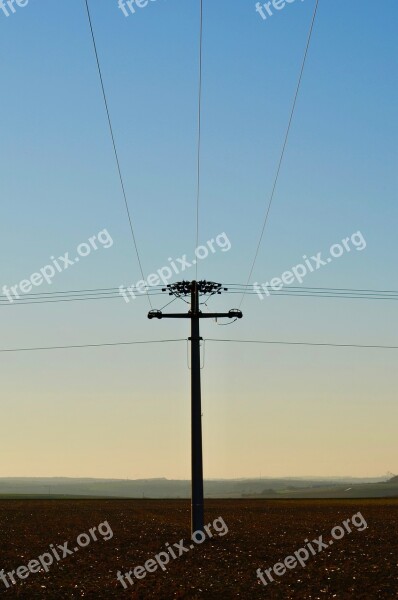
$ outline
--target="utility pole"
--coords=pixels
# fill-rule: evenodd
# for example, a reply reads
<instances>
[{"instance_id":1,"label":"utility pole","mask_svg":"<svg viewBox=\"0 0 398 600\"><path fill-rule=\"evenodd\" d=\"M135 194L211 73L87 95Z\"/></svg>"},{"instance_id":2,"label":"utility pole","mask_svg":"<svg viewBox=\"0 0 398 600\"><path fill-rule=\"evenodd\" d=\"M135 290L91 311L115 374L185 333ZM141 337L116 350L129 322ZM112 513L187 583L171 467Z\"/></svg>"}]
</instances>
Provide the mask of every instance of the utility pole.
<instances>
[{"instance_id":1,"label":"utility pole","mask_svg":"<svg viewBox=\"0 0 398 600\"><path fill-rule=\"evenodd\" d=\"M204 521L203 467L201 407L201 383L200 364L201 360L200 349L201 340L199 323L201 318L242 318L242 312L237 309L232 309L226 313L201 313L200 308L199 295L209 295L220 294L228 289L218 283L203 281L183 281L174 284L170 284L162 291L168 291L170 295L179 297L191 295L191 307L188 313L174 313L164 314L158 310L151 310L148 314L149 319L155 318L159 319L166 318L189 318L191 322L191 335L189 339L191 343L191 474L192 480L191 503L191 532L203 531Z\"/></svg>"}]
</instances>

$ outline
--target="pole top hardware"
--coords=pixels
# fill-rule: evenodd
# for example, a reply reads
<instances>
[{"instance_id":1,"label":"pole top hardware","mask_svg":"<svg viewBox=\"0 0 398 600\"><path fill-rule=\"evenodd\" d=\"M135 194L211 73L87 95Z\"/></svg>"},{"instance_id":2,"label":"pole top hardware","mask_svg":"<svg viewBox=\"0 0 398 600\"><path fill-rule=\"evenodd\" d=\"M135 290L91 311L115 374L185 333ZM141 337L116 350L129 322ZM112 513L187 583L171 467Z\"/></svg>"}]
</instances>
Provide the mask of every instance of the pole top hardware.
<instances>
[{"instance_id":1,"label":"pole top hardware","mask_svg":"<svg viewBox=\"0 0 398 600\"><path fill-rule=\"evenodd\" d=\"M162 312L159 310L155 309L150 311L149 310L148 317L150 319L154 318L161 319L162 319Z\"/></svg>"},{"instance_id":2,"label":"pole top hardware","mask_svg":"<svg viewBox=\"0 0 398 600\"><path fill-rule=\"evenodd\" d=\"M182 281L173 284L169 284L161 291L168 291L170 295L180 298L194 294L197 300L197 304L191 306L191 309L186 313L169 313L163 314L161 310L154 309L148 312L148 319L179 318L189 318L193 319L212 318L219 318L240 319L244 316L239 309L231 309L227 312L223 313L203 313L199 308L198 300L200 295L208 295L209 297L216 294L220 294L224 291L228 291L228 288L223 287L221 283L205 281Z\"/></svg>"},{"instance_id":3,"label":"pole top hardware","mask_svg":"<svg viewBox=\"0 0 398 600\"><path fill-rule=\"evenodd\" d=\"M232 318L236 318L241 319L243 316L242 311L238 309L230 309L229 312L230 317Z\"/></svg>"},{"instance_id":4,"label":"pole top hardware","mask_svg":"<svg viewBox=\"0 0 398 600\"><path fill-rule=\"evenodd\" d=\"M222 284L203 280L198 282L194 281L183 281L172 284L168 284L167 287L162 289L162 291L168 291L170 295L183 296L187 296L191 294L195 284L200 295L201 294L220 294L224 291L228 291L228 288L223 287Z\"/></svg>"}]
</instances>

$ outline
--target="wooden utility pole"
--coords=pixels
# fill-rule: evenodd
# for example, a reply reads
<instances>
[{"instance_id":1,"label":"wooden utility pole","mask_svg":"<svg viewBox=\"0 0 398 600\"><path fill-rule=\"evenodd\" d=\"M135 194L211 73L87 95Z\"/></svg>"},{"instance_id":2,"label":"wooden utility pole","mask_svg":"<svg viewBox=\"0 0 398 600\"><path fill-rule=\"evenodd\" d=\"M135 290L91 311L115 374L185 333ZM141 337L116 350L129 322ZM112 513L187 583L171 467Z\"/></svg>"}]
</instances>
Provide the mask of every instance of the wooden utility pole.
<instances>
[{"instance_id":1,"label":"wooden utility pole","mask_svg":"<svg viewBox=\"0 0 398 600\"><path fill-rule=\"evenodd\" d=\"M164 314L158 310L151 310L148 314L149 319L156 318L160 319L167 318L191 318L191 335L189 339L191 343L191 467L192 481L191 504L191 533L198 531L203 531L204 521L203 465L202 440L201 402L200 343L201 339L199 323L201 318L242 318L241 310L233 309L226 313L201 313L200 308L199 295L207 295L220 294L227 289L220 284L204 281L185 281L170 285L162 291L168 291L170 295L179 297L191 295L191 307L188 313L180 313Z\"/></svg>"}]
</instances>

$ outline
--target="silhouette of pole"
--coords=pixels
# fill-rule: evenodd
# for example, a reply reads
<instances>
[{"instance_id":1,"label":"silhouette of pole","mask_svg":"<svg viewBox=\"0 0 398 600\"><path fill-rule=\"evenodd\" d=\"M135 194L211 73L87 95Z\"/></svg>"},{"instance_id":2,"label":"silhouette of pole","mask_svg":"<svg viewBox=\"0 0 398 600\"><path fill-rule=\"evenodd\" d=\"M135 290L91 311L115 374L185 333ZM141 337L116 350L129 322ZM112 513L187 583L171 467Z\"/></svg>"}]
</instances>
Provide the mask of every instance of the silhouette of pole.
<instances>
[{"instance_id":1,"label":"silhouette of pole","mask_svg":"<svg viewBox=\"0 0 398 600\"><path fill-rule=\"evenodd\" d=\"M200 316L199 305L199 294L197 282L193 280L191 292L191 400L191 475L192 479L191 510L191 525L192 533L199 530L203 531L204 519L203 467L202 438L201 394L200 351L200 343L201 339L200 334L199 320Z\"/></svg>"},{"instance_id":2,"label":"silhouette of pole","mask_svg":"<svg viewBox=\"0 0 398 600\"><path fill-rule=\"evenodd\" d=\"M232 309L227 313L201 313L199 300L200 294L212 295L221 293L222 286L216 282L196 281L189 282L184 281L173 284L169 284L163 291L168 291L170 295L175 295L176 297L191 296L191 307L188 313L180 313L164 314L159 310L151 310L148 314L148 319L179 318L189 318L191 322L191 335L189 339L191 343L191 530L192 534L198 530L203 531L204 523L203 461L202 438L201 391L201 363L200 344L201 339L199 323L201 318L242 318L242 312L237 309Z\"/></svg>"}]
</instances>

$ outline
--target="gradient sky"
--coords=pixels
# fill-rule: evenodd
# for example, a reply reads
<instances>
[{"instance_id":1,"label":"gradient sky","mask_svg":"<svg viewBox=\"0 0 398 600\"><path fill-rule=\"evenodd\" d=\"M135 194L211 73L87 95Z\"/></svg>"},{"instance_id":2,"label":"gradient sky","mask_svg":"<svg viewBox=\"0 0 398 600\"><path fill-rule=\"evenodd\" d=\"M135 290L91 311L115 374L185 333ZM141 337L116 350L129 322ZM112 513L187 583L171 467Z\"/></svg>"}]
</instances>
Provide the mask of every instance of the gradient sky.
<instances>
[{"instance_id":1,"label":"gradient sky","mask_svg":"<svg viewBox=\"0 0 398 600\"><path fill-rule=\"evenodd\" d=\"M17 284L57 257L106 227L114 242L110 249L101 248L36 291L83 289L133 284L141 279L120 189L83 0L31 0L8 17L0 10L1 93L0 286ZM348 2L321 0L303 81L276 195L252 280L264 282L299 263L303 256L317 253L359 230L368 242L363 252L353 251L307 277L304 285L397 290L397 69L397 1L352 0ZM204 477L234 477L328 475L376 476L397 470L397 351L207 343L203 376ZM187 346L185 341L173 344L0 354L1 399L0 476L190 477L190 373L186 365ZM225 231L232 245L230 252L217 252L199 265L199 277L222 282L246 283L274 177L314 6L313 0L296 1L263 22L252 0L204 0L202 150L201 243ZM195 243L195 217L199 1L155 0L126 19L114 0L90 0L92 16L126 188L146 275L167 264L168 257L192 256ZM396 302L276 297L262 301L251 295L243 303L244 319L226 328L209 321L202 325L203 337L398 345ZM148 321L148 301L143 296L128 304L118 300L1 307L1 348L94 343L188 337L187 321ZM238 305L239 297L225 294L210 305L222 311ZM166 304L168 297L154 299L156 308ZM182 277L194 278L192 269Z\"/></svg>"}]
</instances>

